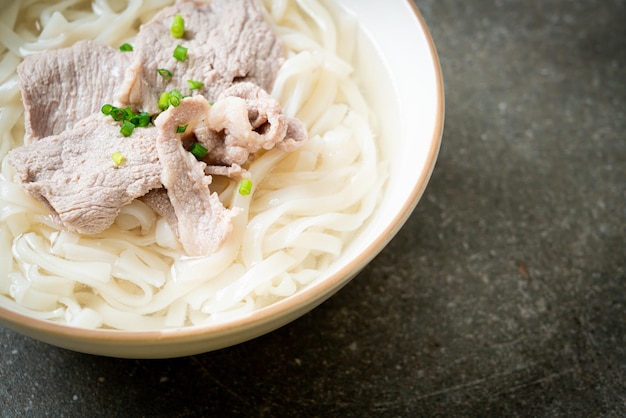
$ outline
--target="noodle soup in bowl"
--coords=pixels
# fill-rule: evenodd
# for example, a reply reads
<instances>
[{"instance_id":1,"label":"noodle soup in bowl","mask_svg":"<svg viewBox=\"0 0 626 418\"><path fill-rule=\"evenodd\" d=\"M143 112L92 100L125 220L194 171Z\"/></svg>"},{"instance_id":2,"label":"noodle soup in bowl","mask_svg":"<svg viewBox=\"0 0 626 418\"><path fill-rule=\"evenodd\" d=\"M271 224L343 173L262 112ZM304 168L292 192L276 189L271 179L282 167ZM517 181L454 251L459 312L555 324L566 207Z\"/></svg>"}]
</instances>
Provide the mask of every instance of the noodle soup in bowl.
<instances>
[{"instance_id":1,"label":"noodle soup in bowl","mask_svg":"<svg viewBox=\"0 0 626 418\"><path fill-rule=\"evenodd\" d=\"M128 358L163 358L197 354L244 342L287 324L324 302L357 275L398 232L420 199L434 167L442 134L444 113L443 82L434 45L420 12L411 1L369 4L355 0L257 1L256 6L282 46L284 59L267 93L280 103L284 117L298 119L307 132L307 140L293 149L262 149L242 165L242 178L216 177L209 187L233 218L226 239L210 254L190 256L183 232L168 222L167 216L139 199L123 206L112 225L102 232L83 234L63 224L63 213L55 213L54 203L35 198L20 181L11 156L34 128L27 123L16 67L26 57L70 47L86 39L112 46L135 45L134 57L141 54L139 28L128 25L135 20L147 25L173 2L129 0L121 9L102 0L64 9L49 2L15 2L1 17L13 25L14 36L1 42L0 89L7 93L0 102L2 172L0 179L0 325L50 344L85 353ZM123 160L108 162L118 170L125 168ZM218 101L211 102L211 113L219 109ZM166 193L174 205L177 194ZM160 175L165 187L171 177ZM241 178L250 180L244 192ZM123 28L110 25L122 21Z\"/></svg>"}]
</instances>

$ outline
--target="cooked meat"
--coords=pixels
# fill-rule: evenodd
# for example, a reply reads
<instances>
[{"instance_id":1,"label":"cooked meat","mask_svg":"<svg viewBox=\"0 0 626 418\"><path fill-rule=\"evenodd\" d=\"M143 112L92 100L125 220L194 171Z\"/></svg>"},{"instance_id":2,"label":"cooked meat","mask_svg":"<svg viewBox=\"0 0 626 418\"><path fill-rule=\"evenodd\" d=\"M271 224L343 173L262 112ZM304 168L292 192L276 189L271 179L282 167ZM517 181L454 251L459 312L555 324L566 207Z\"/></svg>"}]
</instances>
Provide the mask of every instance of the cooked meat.
<instances>
[{"instance_id":1,"label":"cooked meat","mask_svg":"<svg viewBox=\"0 0 626 418\"><path fill-rule=\"evenodd\" d=\"M229 178L238 180L249 177L249 173L238 164L234 164L229 166L211 165L207 165L205 169L205 173L209 175L221 176Z\"/></svg>"},{"instance_id":2,"label":"cooked meat","mask_svg":"<svg viewBox=\"0 0 626 418\"><path fill-rule=\"evenodd\" d=\"M209 165L208 172L224 175L240 176L240 166L249 162L251 156L261 150L268 150L276 146L289 151L293 150L303 143L307 136L305 128L300 121L283 115L279 102L258 86L248 82L236 84L224 91L215 103L211 104L201 95L183 99L176 111L177 116L187 128L181 138L182 144L191 145L195 140L209 150L203 161ZM228 170L216 168L226 166Z\"/></svg>"},{"instance_id":3,"label":"cooked meat","mask_svg":"<svg viewBox=\"0 0 626 418\"><path fill-rule=\"evenodd\" d=\"M185 95L202 94L210 101L215 101L220 92L237 81L250 81L267 90L272 87L276 73L283 61L282 48L256 2L252 0L214 0L206 2L183 0L159 13L149 22L143 25L135 41L134 49L135 59L126 74L126 79L119 98L121 102L154 113L158 111L158 97L164 91L178 89ZM175 14L180 14L185 20L185 35L181 40L170 36L170 28ZM181 62L173 57L173 52L178 45L188 48L187 58ZM204 87L193 91L188 88L187 80L194 80L204 83ZM164 78L156 71L162 68L172 71L172 78Z\"/></svg>"},{"instance_id":4,"label":"cooked meat","mask_svg":"<svg viewBox=\"0 0 626 418\"><path fill-rule=\"evenodd\" d=\"M204 145L209 149L207 162L214 165L246 164L252 155L263 149L267 150L276 147L281 147L286 150L293 150L306 139L306 131L300 121L284 116L279 102L262 89L251 83L238 83L222 92L212 107L207 119L210 129L221 134L219 142L215 141L216 135L209 136L213 141ZM287 137L288 132L294 134L294 138Z\"/></svg>"},{"instance_id":5,"label":"cooked meat","mask_svg":"<svg viewBox=\"0 0 626 418\"><path fill-rule=\"evenodd\" d=\"M295 150L301 146L308 138L308 134L306 128L302 122L298 119L294 117L286 117L288 126L288 128L284 139L276 144L276 147L285 151L290 152Z\"/></svg>"},{"instance_id":6,"label":"cooked meat","mask_svg":"<svg viewBox=\"0 0 626 418\"><path fill-rule=\"evenodd\" d=\"M104 103L112 103L116 96L116 89L122 82L125 70L130 64L130 53L122 53L108 46L100 45L91 41L81 41L70 47L26 57L18 67L18 74L25 111L25 143L30 143L41 138L62 133L66 129L71 128L80 120L98 111Z\"/></svg>"},{"instance_id":7,"label":"cooked meat","mask_svg":"<svg viewBox=\"0 0 626 418\"><path fill-rule=\"evenodd\" d=\"M178 239L178 221L176 214L168 196L167 190L163 188L153 189L145 195L139 198L139 199L145 203L157 214L165 219Z\"/></svg>"},{"instance_id":8,"label":"cooked meat","mask_svg":"<svg viewBox=\"0 0 626 418\"><path fill-rule=\"evenodd\" d=\"M155 118L155 125L161 130L157 142L157 152L162 169L161 180L169 198L169 206L162 193L153 192L144 200L159 213L166 216L187 254L194 256L208 255L216 250L227 239L232 229L231 218L237 214L237 210L227 210L220 201L218 195L209 189L213 177L208 173L232 176L241 176L241 168L239 164L247 162L250 156L261 149L269 149L287 139L298 146L306 135L306 131L296 132L297 139L285 138L289 130L288 119L282 116L279 103L256 85L249 83L232 88L232 92L249 99L229 95L227 89L212 106L202 95L183 99L178 107L172 107ZM185 145L196 141L203 143L209 148L209 155L221 157L217 165L208 166L186 150ZM259 133L254 130L249 118L258 129L266 128L264 133ZM179 126L186 126L184 133L177 133ZM294 131L300 129L300 122L296 120ZM229 160L234 155L238 161Z\"/></svg>"},{"instance_id":9,"label":"cooked meat","mask_svg":"<svg viewBox=\"0 0 626 418\"><path fill-rule=\"evenodd\" d=\"M241 133L245 136L248 135L252 140L253 146L248 145L248 152L253 153L261 149L270 149L275 146L285 151L292 151L298 148L308 137L306 129L300 120L283 115L280 103L259 86L249 82L235 83L219 95L218 100L230 97L238 97L245 100L248 116L248 122L252 132ZM227 132L226 144L239 145L243 140L234 132ZM213 129L218 130L214 125Z\"/></svg>"},{"instance_id":10,"label":"cooked meat","mask_svg":"<svg viewBox=\"0 0 626 418\"><path fill-rule=\"evenodd\" d=\"M217 250L228 237L232 230L231 218L239 212L238 208L226 209L220 201L218 195L209 189L212 177L205 174L205 163L199 161L183 147L180 134L175 134L178 126L187 125L190 131L206 117L208 104L203 97L184 99L179 107L173 107L159 115L154 124L162 131L157 140L157 153L162 167L161 181L167 192L178 221L177 235L188 256L201 256L210 254Z\"/></svg>"},{"instance_id":11,"label":"cooked meat","mask_svg":"<svg viewBox=\"0 0 626 418\"><path fill-rule=\"evenodd\" d=\"M54 135L43 138L34 143L10 151L8 161L17 171L16 179L29 194L41 201L53 211L59 222L69 230L85 234L102 232L113 223L121 207L136 198L144 195L150 190L161 186L160 177L161 167L158 161L155 145L158 129L153 127L134 130L132 140L121 135L119 124L99 114L94 114L59 135ZM112 154L119 151L124 157L124 161L118 168L112 159Z\"/></svg>"},{"instance_id":12,"label":"cooked meat","mask_svg":"<svg viewBox=\"0 0 626 418\"><path fill-rule=\"evenodd\" d=\"M102 232L113 223L121 207L139 197L168 221L189 256L211 255L228 237L233 229L231 220L240 210L226 208L210 188L213 174L239 180L249 175L245 168L258 152L276 147L289 152L301 145L308 135L301 121L283 115L279 102L268 94L283 59L281 47L255 0L180 0L174 6L164 9L139 30L133 52L123 52L88 41L80 41L72 47L29 57L19 66L19 80L25 107L26 145L9 152L8 162L16 168L16 180L30 194L50 208L59 223L69 230L86 234ZM153 126L137 127L129 139L120 133L120 123L99 112L105 103L150 113L153 117L160 112L158 101L160 94L175 89L188 96L156 117ZM170 35L170 27L176 13L185 19L185 36L180 40ZM197 141L209 150L201 162L187 149ZM184 61L179 61L171 55L178 44L186 47L189 53ZM111 158L118 150L125 158L119 166ZM189 89L188 79L204 83L199 89ZM171 70L172 77L163 77L156 69ZM177 133L179 127L185 125L185 133Z\"/></svg>"}]
</instances>

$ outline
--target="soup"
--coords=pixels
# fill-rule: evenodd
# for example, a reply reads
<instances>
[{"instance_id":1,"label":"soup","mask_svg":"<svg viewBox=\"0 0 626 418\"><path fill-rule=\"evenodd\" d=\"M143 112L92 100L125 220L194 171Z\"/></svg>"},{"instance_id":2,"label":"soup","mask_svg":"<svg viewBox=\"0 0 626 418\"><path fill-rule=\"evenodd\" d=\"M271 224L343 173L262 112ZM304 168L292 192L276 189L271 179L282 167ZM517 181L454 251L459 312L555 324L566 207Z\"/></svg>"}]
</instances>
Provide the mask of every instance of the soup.
<instances>
[{"instance_id":1,"label":"soup","mask_svg":"<svg viewBox=\"0 0 626 418\"><path fill-rule=\"evenodd\" d=\"M267 20L283 47L284 60L268 93L281 104L283 113L304 123L309 139L292 153L276 149L260 153L245 167L255 188L250 194L238 193L238 182L222 179L211 185L226 209L238 208L239 215L232 218L232 230L226 241L211 255L191 257L184 251L166 218L156 213L139 198L122 207L113 224L103 232L88 234L73 233L59 225L48 209L30 196L14 181L15 169L8 163L7 152L22 145L25 129L16 68L24 56L65 47L86 39L116 47L124 43L132 44L141 25L171 2L167 1L95 1L92 6L86 2L15 2L0 16L6 25L13 28L12 36L1 41L0 82L0 120L2 168L0 178L0 304L33 316L80 327L143 330L199 325L237 318L292 295L312 283L339 257L357 231L366 223L381 196L388 167L381 157L376 140L378 128L351 65L359 31L356 23L327 1L266 1L259 3Z\"/></svg>"}]
</instances>

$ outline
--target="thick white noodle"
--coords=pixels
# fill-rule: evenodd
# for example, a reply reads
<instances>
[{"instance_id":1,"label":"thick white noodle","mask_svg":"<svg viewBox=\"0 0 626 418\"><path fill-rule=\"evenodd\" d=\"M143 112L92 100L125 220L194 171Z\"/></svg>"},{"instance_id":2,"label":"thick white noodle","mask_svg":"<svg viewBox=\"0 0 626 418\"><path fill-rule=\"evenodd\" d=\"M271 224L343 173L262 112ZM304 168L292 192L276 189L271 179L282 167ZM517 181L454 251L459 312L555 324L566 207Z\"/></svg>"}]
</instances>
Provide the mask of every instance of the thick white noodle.
<instances>
[{"instance_id":1,"label":"thick white noodle","mask_svg":"<svg viewBox=\"0 0 626 418\"><path fill-rule=\"evenodd\" d=\"M234 181L219 196L226 205L244 209L234 220L233 234L217 253L207 257L191 258L184 255L169 225L139 200L123 208L114 225L102 234L82 236L59 228L48 211L12 181L14 170L6 162L7 151L22 144L24 125L16 68L25 56L71 45L82 38L113 46L132 41L139 25L173 0L63 0L21 0L0 11L0 252L0 305L37 317L81 327L144 330L214 323L240 317L291 295L313 282L338 258L353 235L366 222L379 200L386 176L386 164L379 160L372 117L351 65L357 39L357 22L327 0L263 0L267 18L286 49L286 58L271 94L280 101L286 114L300 118L309 130L310 140L298 151L287 154L277 150L267 151L249 166L254 188L250 196L238 195Z\"/></svg>"}]
</instances>

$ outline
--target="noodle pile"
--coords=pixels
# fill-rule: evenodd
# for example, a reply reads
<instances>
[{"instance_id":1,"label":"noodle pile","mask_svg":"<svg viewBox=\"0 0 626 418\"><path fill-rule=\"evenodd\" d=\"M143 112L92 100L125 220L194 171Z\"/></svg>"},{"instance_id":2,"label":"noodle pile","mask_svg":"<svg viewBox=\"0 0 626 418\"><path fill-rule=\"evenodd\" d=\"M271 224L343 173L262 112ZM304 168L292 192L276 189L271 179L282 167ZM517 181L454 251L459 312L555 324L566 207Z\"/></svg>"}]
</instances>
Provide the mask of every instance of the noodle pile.
<instances>
[{"instance_id":1,"label":"noodle pile","mask_svg":"<svg viewBox=\"0 0 626 418\"><path fill-rule=\"evenodd\" d=\"M0 15L0 218L0 304L29 315L79 327L142 330L199 325L236 318L292 295L315 280L337 259L355 232L367 221L379 199L386 176L386 165L378 160L372 117L352 73L350 62L356 46L357 28L355 22L322 0L264 0L268 21L272 24L288 55L278 74L272 94L282 104L284 114L297 117L308 127L309 141L293 154L271 149L248 167L255 187L250 196L240 196L232 183L221 188L220 199L227 207L242 207L243 214L235 218L232 236L218 252L207 257L193 258L185 256L167 222L138 200L125 207L112 227L98 235L79 235L58 228L47 210L12 181L14 171L4 158L9 150L22 144L24 132L23 111L15 69L24 56L71 45L81 39L90 39L116 47L124 42L131 42L139 26L172 0L94 0L91 4L83 0L50 1L24 0L11 3Z\"/></svg>"}]
</instances>

